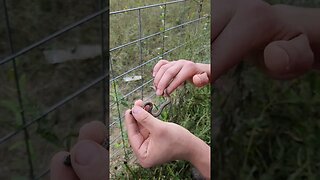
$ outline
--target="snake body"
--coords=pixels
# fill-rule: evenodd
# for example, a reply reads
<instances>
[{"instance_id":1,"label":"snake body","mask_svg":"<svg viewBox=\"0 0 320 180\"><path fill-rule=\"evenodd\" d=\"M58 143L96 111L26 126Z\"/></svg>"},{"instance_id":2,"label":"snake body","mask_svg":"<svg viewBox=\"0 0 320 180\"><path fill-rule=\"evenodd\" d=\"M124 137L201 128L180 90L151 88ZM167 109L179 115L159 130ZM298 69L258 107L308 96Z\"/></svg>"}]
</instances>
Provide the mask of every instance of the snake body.
<instances>
[{"instance_id":1,"label":"snake body","mask_svg":"<svg viewBox=\"0 0 320 180\"><path fill-rule=\"evenodd\" d=\"M155 117L161 116L160 115L165 107L171 103L171 99L168 95L166 98L166 101L162 104L160 105L159 110L155 112L151 110L153 110L153 103L151 102L147 102L143 104L144 109L145 107L148 106L149 106L149 109L147 111L152 115Z\"/></svg>"}]
</instances>

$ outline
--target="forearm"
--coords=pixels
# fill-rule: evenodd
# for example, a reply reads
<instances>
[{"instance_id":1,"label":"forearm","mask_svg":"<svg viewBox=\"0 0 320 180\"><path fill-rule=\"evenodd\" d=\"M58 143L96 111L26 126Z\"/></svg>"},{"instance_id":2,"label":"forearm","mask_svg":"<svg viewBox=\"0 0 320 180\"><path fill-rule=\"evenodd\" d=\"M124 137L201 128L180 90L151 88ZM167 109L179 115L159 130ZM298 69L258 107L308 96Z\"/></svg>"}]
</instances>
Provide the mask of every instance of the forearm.
<instances>
[{"instance_id":1,"label":"forearm","mask_svg":"<svg viewBox=\"0 0 320 180\"><path fill-rule=\"evenodd\" d=\"M195 136L193 136L191 142L190 140L189 146L190 152L188 157L187 160L188 161L195 167L199 170L199 171L206 179L210 179L210 146L208 145L203 141L197 137Z\"/></svg>"}]
</instances>

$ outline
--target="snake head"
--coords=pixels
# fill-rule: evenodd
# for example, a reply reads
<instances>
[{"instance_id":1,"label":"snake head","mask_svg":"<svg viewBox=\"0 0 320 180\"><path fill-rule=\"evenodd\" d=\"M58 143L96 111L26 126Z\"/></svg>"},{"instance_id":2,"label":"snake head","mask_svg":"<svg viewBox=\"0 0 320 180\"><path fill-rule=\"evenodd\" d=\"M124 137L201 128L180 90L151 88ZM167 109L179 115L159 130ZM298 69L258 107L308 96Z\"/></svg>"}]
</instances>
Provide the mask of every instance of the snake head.
<instances>
[{"instance_id":1,"label":"snake head","mask_svg":"<svg viewBox=\"0 0 320 180\"><path fill-rule=\"evenodd\" d=\"M142 107L143 107L143 110L144 108L147 112L151 113L153 108L153 103L151 102L147 102L145 103L144 103Z\"/></svg>"}]
</instances>

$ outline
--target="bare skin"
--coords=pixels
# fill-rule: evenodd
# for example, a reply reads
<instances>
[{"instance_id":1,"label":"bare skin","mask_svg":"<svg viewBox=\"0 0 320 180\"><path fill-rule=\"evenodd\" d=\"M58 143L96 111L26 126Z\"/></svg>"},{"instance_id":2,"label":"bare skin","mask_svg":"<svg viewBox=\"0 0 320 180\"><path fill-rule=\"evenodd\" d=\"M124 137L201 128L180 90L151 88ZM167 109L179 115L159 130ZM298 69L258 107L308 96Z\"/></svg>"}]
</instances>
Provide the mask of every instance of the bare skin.
<instances>
[{"instance_id":1,"label":"bare skin","mask_svg":"<svg viewBox=\"0 0 320 180\"><path fill-rule=\"evenodd\" d=\"M129 128L128 129L128 134L131 146L134 148L135 141L139 141L136 146L141 148L137 149L134 149L134 151L139 160L139 163L144 167L150 167L174 160L185 160L191 162L200 172L206 179L210 179L210 147L204 142L182 127L176 124L163 122L146 114L146 118L137 116L132 112L133 117L126 116L126 121L127 127L133 124L134 128ZM153 68L154 85L157 95L161 95L168 96L181 85L188 81L197 87L201 87L210 83L211 73L210 68L210 64L195 63L187 60L170 61L164 60L160 60ZM149 122L154 122L156 128L147 128L141 124L139 118L144 119L148 119ZM142 101L137 101L134 108L141 106ZM140 136L129 132L129 130L136 133L140 131ZM134 136L139 137L139 140L135 139L134 141ZM155 142L150 145L149 141ZM175 147L173 152L171 147ZM162 126L166 128L158 128ZM166 147L164 148L156 148L158 147ZM144 112L143 108L141 111Z\"/></svg>"},{"instance_id":2,"label":"bare skin","mask_svg":"<svg viewBox=\"0 0 320 180\"><path fill-rule=\"evenodd\" d=\"M282 79L289 79L297 77L318 66L320 51L320 25L318 21L320 14L320 9L315 9L301 8L283 5L270 5L260 0L213 0L214 5L212 9L212 29L211 33L212 39L212 62L214 69L212 81L214 81L231 68L240 62L244 57L253 55L259 58L256 62L266 73L275 78Z\"/></svg>"},{"instance_id":3,"label":"bare skin","mask_svg":"<svg viewBox=\"0 0 320 180\"><path fill-rule=\"evenodd\" d=\"M152 115L142 108L143 102L139 100L135 102L135 106L131 110L127 110L125 114L125 123L128 133L129 142L141 166L145 168L148 168L175 160L184 160L188 161L195 166L206 179L210 179L210 147L203 141L195 136L184 128L174 123L164 122L152 116Z\"/></svg>"},{"instance_id":4,"label":"bare skin","mask_svg":"<svg viewBox=\"0 0 320 180\"><path fill-rule=\"evenodd\" d=\"M161 60L153 67L154 86L156 89L156 95L163 95L165 89L168 95L172 92L186 81L189 81L198 87L201 87L208 84L210 81L210 64L195 63L191 61L183 60L173 61Z\"/></svg>"},{"instance_id":5,"label":"bare skin","mask_svg":"<svg viewBox=\"0 0 320 180\"><path fill-rule=\"evenodd\" d=\"M106 128L104 124L98 121L94 121L85 125L80 129L79 134L78 141L73 147L70 152L62 151L55 154L51 161L50 174L50 179L53 180L95 180L108 179L108 156L109 154L107 150L103 147L101 145L103 141L106 137ZM67 155L71 154L71 161L72 167L64 165L63 163Z\"/></svg>"}]
</instances>

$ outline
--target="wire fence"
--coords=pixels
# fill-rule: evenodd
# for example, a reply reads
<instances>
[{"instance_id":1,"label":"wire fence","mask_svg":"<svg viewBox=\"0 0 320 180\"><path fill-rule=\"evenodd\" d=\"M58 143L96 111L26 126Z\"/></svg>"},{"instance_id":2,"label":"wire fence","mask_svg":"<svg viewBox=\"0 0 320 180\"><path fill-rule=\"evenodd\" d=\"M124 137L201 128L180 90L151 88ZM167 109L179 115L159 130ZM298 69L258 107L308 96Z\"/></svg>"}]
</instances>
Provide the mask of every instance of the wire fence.
<instances>
[{"instance_id":1,"label":"wire fence","mask_svg":"<svg viewBox=\"0 0 320 180\"><path fill-rule=\"evenodd\" d=\"M134 156L128 144L127 136L124 125L124 114L125 110L131 108L134 100L138 99L149 100L155 97L155 93L151 87L153 80L151 73L153 66L161 59L175 58L179 57L178 53L198 39L203 40L200 29L208 25L209 20L209 16L208 12L203 11L203 6L210 4L202 0L198 1L186 0L175 0L168 2L148 5L110 12L110 58L109 62L110 66L110 78L109 82L110 92L110 103L109 107L110 111L109 124L110 142L110 178L115 177L118 170L135 161ZM125 28L131 36L125 37L118 37L124 34Z\"/></svg>"},{"instance_id":2,"label":"wire fence","mask_svg":"<svg viewBox=\"0 0 320 180\"><path fill-rule=\"evenodd\" d=\"M2 0L2 6L4 20L7 38L0 41L7 43L11 50L0 61L1 74L0 79L2 85L0 88L2 96L0 96L0 110L2 126L0 139L2 164L1 163L0 179L16 178L33 179L39 179L47 177L49 170L49 162L54 152L63 147L70 147L71 142L70 138L77 135L68 134L66 139L67 143L63 143L53 146L49 142L49 145L42 141L44 136L39 140L38 134L44 135L53 141L59 139L58 132L53 133L54 126L65 125L64 118L55 117L60 112L62 116L73 117L76 123L76 114L66 115L71 112L61 112L71 106L77 108L87 106L83 104L73 105L79 102L80 97L93 89L101 94L98 99L101 99L96 103L100 110L99 119L105 124L108 111L107 105L108 97L107 80L108 76L107 71L108 48L108 17L109 11L108 6L108 2L104 0L97 0L93 6L95 11L41 39L22 48L18 49L13 39L18 39L13 37L18 30L12 28L19 14L14 14L14 5L6 0ZM97 71L99 76L95 78L91 78L91 82L87 80L76 88L67 91L69 95L63 92L66 88L60 86L59 93L64 94L59 97L49 90L46 91L47 96L53 96L55 101L51 100L51 105L47 105L40 108L35 107L37 113L31 114L27 96L29 92L27 87L30 83L35 85L37 80L29 79L28 83L21 77L25 77L22 66L24 62L28 66L37 65L36 61L29 55L35 52L53 42L63 41L66 36L72 36L73 31L81 31L88 24L95 27L95 38L100 45L99 56L93 61L97 62L94 67L100 69ZM47 124L52 131L40 132L44 122L49 123ZM15 87L6 86L11 79L6 76L12 74ZM11 106L12 111L16 112L16 119L11 119L9 111ZM6 87L17 94L9 96ZM64 66L67 65L50 65L51 69ZM49 151L45 158L41 159L41 153ZM78 126L74 126L75 123L68 128L77 130ZM48 83L42 84L54 84L55 82L47 78ZM75 80L79 81L77 75L72 75ZM68 2L59 2L66 6ZM34 15L33 19L41 18ZM19 121L13 125L13 121ZM56 7L58 2L53 3ZM55 119L54 123L49 121ZM28 26L27 23L22 26ZM18 27L22 29L26 27ZM45 69L41 71L49 71ZM36 106L35 103L31 106ZM19 160L14 159L19 157ZM73 83L71 81L66 83Z\"/></svg>"}]
</instances>

